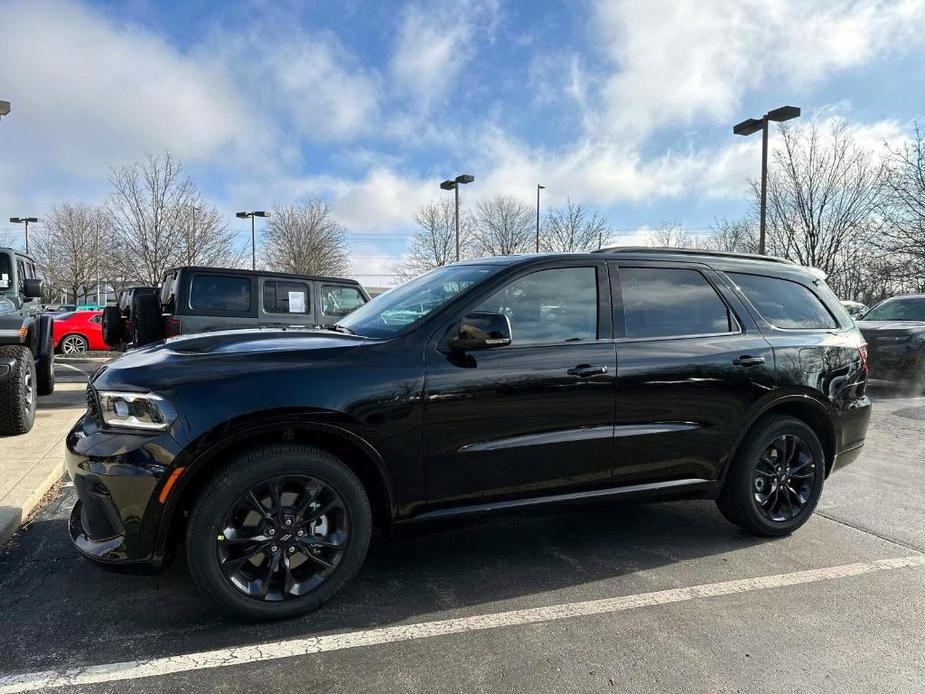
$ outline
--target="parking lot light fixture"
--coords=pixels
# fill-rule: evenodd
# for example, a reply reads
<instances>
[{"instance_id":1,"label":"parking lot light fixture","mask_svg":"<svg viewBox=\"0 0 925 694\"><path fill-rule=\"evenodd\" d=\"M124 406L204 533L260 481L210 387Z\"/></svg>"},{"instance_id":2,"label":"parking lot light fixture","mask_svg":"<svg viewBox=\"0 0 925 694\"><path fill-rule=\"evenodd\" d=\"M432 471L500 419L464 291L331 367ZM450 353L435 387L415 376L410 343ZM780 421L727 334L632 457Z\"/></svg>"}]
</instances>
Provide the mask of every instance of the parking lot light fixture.
<instances>
[{"instance_id":1,"label":"parking lot light fixture","mask_svg":"<svg viewBox=\"0 0 925 694\"><path fill-rule=\"evenodd\" d=\"M469 174L458 175L454 180L446 180L440 183L440 189L448 191L452 189L455 193L455 257L457 263L460 259L459 218L459 185L472 183L474 180L474 176Z\"/></svg>"},{"instance_id":2,"label":"parking lot light fixture","mask_svg":"<svg viewBox=\"0 0 925 694\"><path fill-rule=\"evenodd\" d=\"M11 106L10 101L0 100L0 118L9 114L11 110Z\"/></svg>"},{"instance_id":3,"label":"parking lot light fixture","mask_svg":"<svg viewBox=\"0 0 925 694\"><path fill-rule=\"evenodd\" d=\"M768 112L761 119L751 118L747 119L733 126L733 134L747 136L762 130L762 155L761 178L760 218L759 247L759 254L766 255L766 206L767 172L768 126L769 121L781 122L801 116L801 111L799 107L789 106L782 106Z\"/></svg>"},{"instance_id":4,"label":"parking lot light fixture","mask_svg":"<svg viewBox=\"0 0 925 694\"><path fill-rule=\"evenodd\" d=\"M25 245L25 253L29 254L29 223L38 223L39 219L36 217L10 217L9 220L12 223L20 223L24 224L25 238L24 247Z\"/></svg>"},{"instance_id":5,"label":"parking lot light fixture","mask_svg":"<svg viewBox=\"0 0 925 694\"><path fill-rule=\"evenodd\" d=\"M255 217L259 217L266 218L271 216L269 211L258 210L256 211L243 211L234 213L236 217L242 219L251 218L252 244L252 270L256 270L255 231Z\"/></svg>"}]
</instances>

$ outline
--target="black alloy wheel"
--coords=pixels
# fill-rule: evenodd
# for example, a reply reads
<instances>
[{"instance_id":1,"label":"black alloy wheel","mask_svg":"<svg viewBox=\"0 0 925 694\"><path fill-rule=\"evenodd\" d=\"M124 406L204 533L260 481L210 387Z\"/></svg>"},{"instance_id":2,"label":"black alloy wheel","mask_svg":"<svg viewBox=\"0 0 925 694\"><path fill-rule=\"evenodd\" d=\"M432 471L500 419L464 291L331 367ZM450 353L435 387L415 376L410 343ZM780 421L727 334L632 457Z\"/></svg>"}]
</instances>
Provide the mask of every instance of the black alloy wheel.
<instances>
[{"instance_id":1,"label":"black alloy wheel","mask_svg":"<svg viewBox=\"0 0 925 694\"><path fill-rule=\"evenodd\" d=\"M274 477L254 485L234 502L224 518L221 531L217 536L217 550L222 571L229 582L246 595L259 600L276 601L300 597L316 588L331 575L343 558L350 536L349 515L341 497L332 487L313 477L301 475Z\"/></svg>"},{"instance_id":2,"label":"black alloy wheel","mask_svg":"<svg viewBox=\"0 0 925 694\"><path fill-rule=\"evenodd\" d=\"M187 530L187 557L191 575L200 591L223 609L249 620L283 619L311 611L333 597L360 569L372 536L372 513L365 487L344 461L321 449L309 445L277 444L247 451L223 465L206 484L194 502Z\"/></svg>"},{"instance_id":3,"label":"black alloy wheel","mask_svg":"<svg viewBox=\"0 0 925 694\"><path fill-rule=\"evenodd\" d=\"M787 535L801 526L811 517L822 491L826 466L825 455L818 436L804 421L789 416L774 415L761 418L747 433L730 464L717 504L724 517L755 535L771 537Z\"/></svg>"},{"instance_id":4,"label":"black alloy wheel","mask_svg":"<svg viewBox=\"0 0 925 694\"><path fill-rule=\"evenodd\" d=\"M753 469L753 478L754 498L761 513L770 520L776 522L784 522L794 519L802 512L813 495L816 463L812 449L796 434L785 434L773 441L759 458Z\"/></svg>"}]
</instances>

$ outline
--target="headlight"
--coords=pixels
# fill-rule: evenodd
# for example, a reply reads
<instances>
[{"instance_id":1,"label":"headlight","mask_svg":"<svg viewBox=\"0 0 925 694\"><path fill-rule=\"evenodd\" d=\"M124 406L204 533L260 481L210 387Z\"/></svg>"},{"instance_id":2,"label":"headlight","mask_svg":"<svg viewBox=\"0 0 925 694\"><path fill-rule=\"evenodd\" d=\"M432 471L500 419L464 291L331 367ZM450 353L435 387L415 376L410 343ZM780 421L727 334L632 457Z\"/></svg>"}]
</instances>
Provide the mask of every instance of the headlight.
<instances>
[{"instance_id":1,"label":"headlight","mask_svg":"<svg viewBox=\"0 0 925 694\"><path fill-rule=\"evenodd\" d=\"M98 395L104 422L112 426L138 429L159 430L164 430L176 419L177 415L175 410L171 404L161 396L151 393L139 393L100 391Z\"/></svg>"}]
</instances>

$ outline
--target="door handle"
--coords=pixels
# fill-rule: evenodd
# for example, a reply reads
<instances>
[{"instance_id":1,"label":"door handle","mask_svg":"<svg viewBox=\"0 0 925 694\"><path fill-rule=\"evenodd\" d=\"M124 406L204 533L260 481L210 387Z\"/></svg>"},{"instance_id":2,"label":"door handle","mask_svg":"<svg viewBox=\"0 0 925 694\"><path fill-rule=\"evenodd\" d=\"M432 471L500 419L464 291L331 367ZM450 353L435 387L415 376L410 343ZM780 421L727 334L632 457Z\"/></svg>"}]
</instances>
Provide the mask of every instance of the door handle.
<instances>
[{"instance_id":1,"label":"door handle","mask_svg":"<svg viewBox=\"0 0 925 694\"><path fill-rule=\"evenodd\" d=\"M765 358L758 356L758 357L747 355L743 355L733 360L733 364L737 366L748 367L757 366L765 363Z\"/></svg>"},{"instance_id":2,"label":"door handle","mask_svg":"<svg viewBox=\"0 0 925 694\"><path fill-rule=\"evenodd\" d=\"M571 376L575 376L579 378L588 378L597 375L606 374L608 370L606 365L596 365L580 364L567 370L567 374Z\"/></svg>"}]
</instances>

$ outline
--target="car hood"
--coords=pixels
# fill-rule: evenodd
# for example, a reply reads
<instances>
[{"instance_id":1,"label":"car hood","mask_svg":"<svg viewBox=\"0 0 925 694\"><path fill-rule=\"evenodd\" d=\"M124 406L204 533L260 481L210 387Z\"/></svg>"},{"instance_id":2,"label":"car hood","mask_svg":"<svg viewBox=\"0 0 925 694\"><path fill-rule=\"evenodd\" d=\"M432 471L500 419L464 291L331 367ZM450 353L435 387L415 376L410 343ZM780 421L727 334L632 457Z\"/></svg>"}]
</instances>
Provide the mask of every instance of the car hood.
<instances>
[{"instance_id":1,"label":"car hood","mask_svg":"<svg viewBox=\"0 0 925 694\"><path fill-rule=\"evenodd\" d=\"M333 359L362 345L368 338L327 331L304 331L255 329L195 334L173 338L129 352L106 365L94 377L92 382L96 388L139 390L168 389L181 384L222 379L244 373L300 367Z\"/></svg>"},{"instance_id":2,"label":"car hood","mask_svg":"<svg viewBox=\"0 0 925 694\"><path fill-rule=\"evenodd\" d=\"M875 333L881 332L900 333L914 333L925 332L925 321L858 321L856 324L861 331Z\"/></svg>"}]
</instances>

